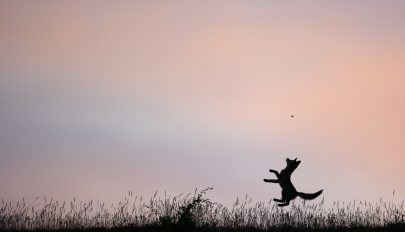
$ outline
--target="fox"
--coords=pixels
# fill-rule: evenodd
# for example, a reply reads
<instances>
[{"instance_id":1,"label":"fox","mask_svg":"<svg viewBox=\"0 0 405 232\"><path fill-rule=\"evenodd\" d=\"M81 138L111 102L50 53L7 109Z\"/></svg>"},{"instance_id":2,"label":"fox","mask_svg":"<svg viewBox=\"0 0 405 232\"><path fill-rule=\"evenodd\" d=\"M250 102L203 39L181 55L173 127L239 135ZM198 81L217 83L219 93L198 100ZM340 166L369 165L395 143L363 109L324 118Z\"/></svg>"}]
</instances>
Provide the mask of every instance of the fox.
<instances>
[{"instance_id":1,"label":"fox","mask_svg":"<svg viewBox=\"0 0 405 232\"><path fill-rule=\"evenodd\" d=\"M264 182L273 183L279 183L282 189L282 198L278 199L274 198L274 201L279 203L278 206L283 207L289 205L290 201L294 199L298 196L305 200L310 200L314 199L323 193L323 189L322 189L314 193L308 193L298 192L293 185L291 181L291 176L294 171L299 165L302 162L296 159L292 160L288 158L286 160L287 165L280 173L277 171L272 169L268 170L276 175L277 179L264 179Z\"/></svg>"}]
</instances>

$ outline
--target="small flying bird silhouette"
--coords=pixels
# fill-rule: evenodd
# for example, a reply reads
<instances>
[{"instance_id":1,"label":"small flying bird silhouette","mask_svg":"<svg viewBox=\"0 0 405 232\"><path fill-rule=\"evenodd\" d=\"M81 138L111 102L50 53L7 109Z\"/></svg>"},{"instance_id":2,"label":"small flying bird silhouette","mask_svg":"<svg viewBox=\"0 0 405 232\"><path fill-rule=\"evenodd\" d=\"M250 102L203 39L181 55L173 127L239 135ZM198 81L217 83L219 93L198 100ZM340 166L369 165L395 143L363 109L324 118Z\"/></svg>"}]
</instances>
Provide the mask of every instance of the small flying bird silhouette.
<instances>
[{"instance_id":1,"label":"small flying bird silhouette","mask_svg":"<svg viewBox=\"0 0 405 232\"><path fill-rule=\"evenodd\" d=\"M294 116L293 114L289 117L294 118L295 114Z\"/></svg>"}]
</instances>

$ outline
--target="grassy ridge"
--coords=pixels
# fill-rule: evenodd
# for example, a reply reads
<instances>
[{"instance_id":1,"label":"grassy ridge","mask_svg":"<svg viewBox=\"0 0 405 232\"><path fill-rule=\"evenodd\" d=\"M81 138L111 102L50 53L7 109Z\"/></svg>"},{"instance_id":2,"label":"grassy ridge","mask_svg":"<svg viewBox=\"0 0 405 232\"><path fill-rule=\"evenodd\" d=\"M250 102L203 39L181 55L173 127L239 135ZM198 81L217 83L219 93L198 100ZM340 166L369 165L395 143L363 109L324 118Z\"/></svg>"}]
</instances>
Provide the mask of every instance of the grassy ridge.
<instances>
[{"instance_id":1,"label":"grassy ridge","mask_svg":"<svg viewBox=\"0 0 405 232\"><path fill-rule=\"evenodd\" d=\"M24 200L16 203L2 201L0 207L0 231L29 230L70 231L74 230L89 231L215 231L229 231L318 231L405 231L405 201L398 204L382 201L374 203L364 201L354 202L335 202L332 207L326 207L323 200L317 204L313 204L303 201L298 201L285 208L278 208L272 201L254 203L251 199L237 200L232 207L226 207L205 197L207 192L213 188L208 188L199 192L195 191L194 194L158 197L156 194L148 200L134 196L131 192L118 204L107 207L103 202L81 202L74 200L68 203L55 201L51 199L37 199L31 204L27 204Z\"/></svg>"},{"instance_id":2,"label":"grassy ridge","mask_svg":"<svg viewBox=\"0 0 405 232\"><path fill-rule=\"evenodd\" d=\"M105 228L86 228L64 229L47 229L25 230L20 230L12 229L0 230L5 232L24 231L62 232L70 232L74 231L89 232L157 232L167 232L176 231L183 232L187 231L202 232L285 232L287 231L294 232L298 231L303 232L344 232L348 231L359 232L401 232L405 231L405 224L396 224L377 227L355 227L347 228L349 227L333 228L306 228L288 227L290 226L282 227L276 227L272 228L262 229L251 227L212 227L208 226L196 227L186 227L179 225L168 226L158 225L132 226L123 227Z\"/></svg>"}]
</instances>

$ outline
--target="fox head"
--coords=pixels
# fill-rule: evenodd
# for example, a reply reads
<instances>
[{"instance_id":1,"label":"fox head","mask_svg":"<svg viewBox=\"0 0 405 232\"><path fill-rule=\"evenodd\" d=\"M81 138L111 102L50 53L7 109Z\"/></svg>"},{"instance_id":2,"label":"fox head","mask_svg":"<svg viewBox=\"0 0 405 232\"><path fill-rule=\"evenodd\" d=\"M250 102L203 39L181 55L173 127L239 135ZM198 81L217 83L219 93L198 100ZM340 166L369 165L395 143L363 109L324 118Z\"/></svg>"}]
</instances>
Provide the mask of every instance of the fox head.
<instances>
[{"instance_id":1,"label":"fox head","mask_svg":"<svg viewBox=\"0 0 405 232\"><path fill-rule=\"evenodd\" d=\"M288 157L286 160L287 165L286 169L291 170L289 171L294 171L299 165L302 162L298 160L298 162L296 157L294 160L290 160Z\"/></svg>"}]
</instances>

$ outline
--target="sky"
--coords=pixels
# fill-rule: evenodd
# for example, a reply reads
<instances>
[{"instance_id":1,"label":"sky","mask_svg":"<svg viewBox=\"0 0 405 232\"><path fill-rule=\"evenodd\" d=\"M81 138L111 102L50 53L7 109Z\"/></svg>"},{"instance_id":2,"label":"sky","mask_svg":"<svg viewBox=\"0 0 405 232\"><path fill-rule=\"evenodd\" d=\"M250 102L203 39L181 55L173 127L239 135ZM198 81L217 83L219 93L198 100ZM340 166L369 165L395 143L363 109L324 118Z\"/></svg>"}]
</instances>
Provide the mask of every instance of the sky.
<instances>
[{"instance_id":1,"label":"sky","mask_svg":"<svg viewBox=\"0 0 405 232\"><path fill-rule=\"evenodd\" d=\"M264 183L261 179L272 177L269 169L283 170L287 156L303 161L291 178L299 191L312 192L324 189L323 196L327 202L359 200L378 201L380 197L387 200L404 200L405 124L405 1L247 1L0 1L0 198L10 200L47 196L62 200L79 199L112 202L122 200L129 189L139 196L152 196L155 192L173 194L193 192L195 188L214 187L208 196L217 202L228 203L247 194L255 201L267 201L280 195L280 186Z\"/></svg>"}]
</instances>

